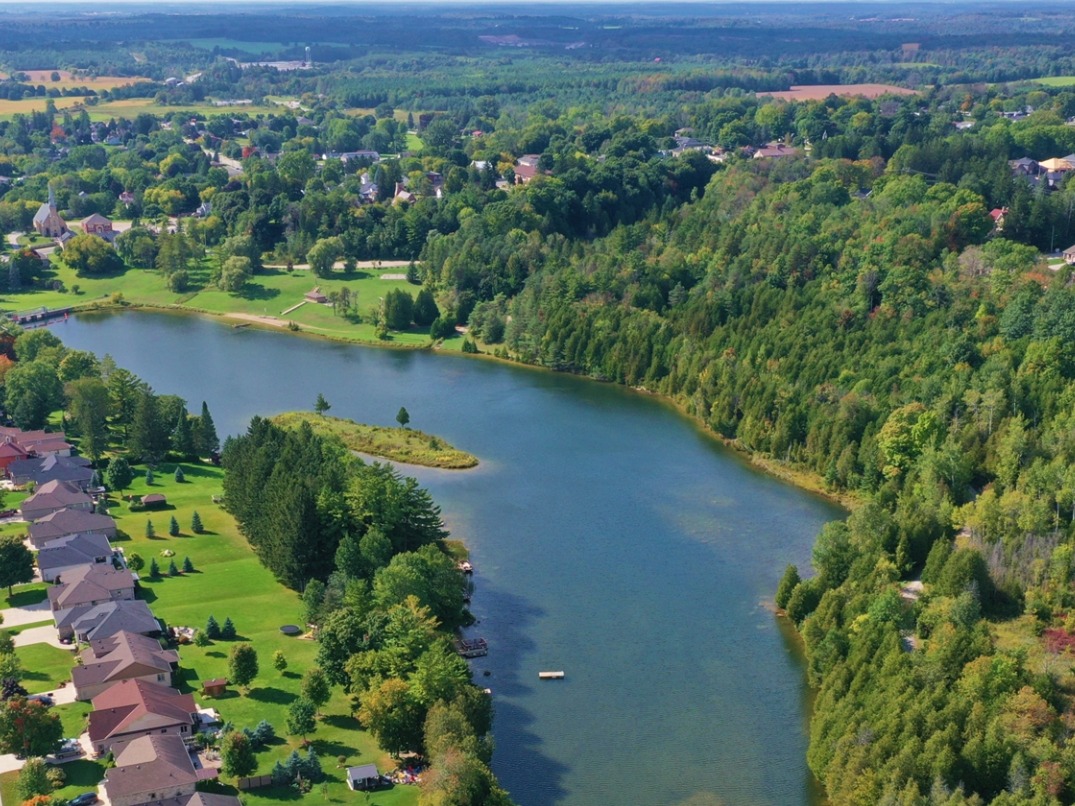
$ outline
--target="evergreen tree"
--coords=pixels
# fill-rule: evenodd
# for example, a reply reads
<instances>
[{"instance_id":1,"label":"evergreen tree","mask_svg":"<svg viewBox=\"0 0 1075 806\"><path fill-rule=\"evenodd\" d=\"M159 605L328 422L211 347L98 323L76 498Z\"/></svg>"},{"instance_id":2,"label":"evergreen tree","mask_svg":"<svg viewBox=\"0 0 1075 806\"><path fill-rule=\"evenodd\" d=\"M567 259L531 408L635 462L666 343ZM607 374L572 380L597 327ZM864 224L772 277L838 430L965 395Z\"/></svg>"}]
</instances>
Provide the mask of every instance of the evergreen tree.
<instances>
[{"instance_id":1,"label":"evergreen tree","mask_svg":"<svg viewBox=\"0 0 1075 806\"><path fill-rule=\"evenodd\" d=\"M189 557L184 557L182 565L182 569L184 573L194 573L195 569L193 564Z\"/></svg>"},{"instance_id":2,"label":"evergreen tree","mask_svg":"<svg viewBox=\"0 0 1075 806\"><path fill-rule=\"evenodd\" d=\"M156 533L152 521L147 519L145 530L145 537L151 539L155 537Z\"/></svg>"},{"instance_id":3,"label":"evergreen tree","mask_svg":"<svg viewBox=\"0 0 1075 806\"><path fill-rule=\"evenodd\" d=\"M401 407L396 416L396 420L400 425L401 428L406 428L410 421L410 416L405 407Z\"/></svg>"},{"instance_id":4,"label":"evergreen tree","mask_svg":"<svg viewBox=\"0 0 1075 806\"><path fill-rule=\"evenodd\" d=\"M204 528L202 521L198 512L194 511L192 514L191 523L191 529L194 534L201 534Z\"/></svg>"},{"instance_id":5,"label":"evergreen tree","mask_svg":"<svg viewBox=\"0 0 1075 806\"><path fill-rule=\"evenodd\" d=\"M160 574L159 564L155 558L151 558L149 570L149 574L150 578L155 579L159 578Z\"/></svg>"},{"instance_id":6,"label":"evergreen tree","mask_svg":"<svg viewBox=\"0 0 1075 806\"><path fill-rule=\"evenodd\" d=\"M236 629L230 617L226 617L225 621L222 626L220 632L220 636L222 640L234 640L237 635Z\"/></svg>"},{"instance_id":7,"label":"evergreen tree","mask_svg":"<svg viewBox=\"0 0 1075 806\"><path fill-rule=\"evenodd\" d=\"M184 408L180 413L171 435L171 441L172 451L184 459L193 459L197 454L197 447L195 441L195 436L190 417Z\"/></svg>"},{"instance_id":8,"label":"evergreen tree","mask_svg":"<svg viewBox=\"0 0 1075 806\"><path fill-rule=\"evenodd\" d=\"M127 439L128 449L131 455L143 462L154 465L163 459L168 450L170 430L161 420L157 396L149 388L142 388L137 394L133 415Z\"/></svg>"},{"instance_id":9,"label":"evergreen tree","mask_svg":"<svg viewBox=\"0 0 1075 806\"><path fill-rule=\"evenodd\" d=\"M317 398L315 402L314 409L317 414L323 416L331 407L331 406L322 394L318 392Z\"/></svg>"},{"instance_id":10,"label":"evergreen tree","mask_svg":"<svg viewBox=\"0 0 1075 806\"><path fill-rule=\"evenodd\" d=\"M178 521L174 515L170 517L169 530L169 535L174 537L180 535L180 529Z\"/></svg>"},{"instance_id":11,"label":"evergreen tree","mask_svg":"<svg viewBox=\"0 0 1075 806\"><path fill-rule=\"evenodd\" d=\"M177 483L181 483L185 482L185 474L183 470L182 466L177 465L174 474L174 481Z\"/></svg>"},{"instance_id":12,"label":"evergreen tree","mask_svg":"<svg viewBox=\"0 0 1075 806\"><path fill-rule=\"evenodd\" d=\"M221 629L215 617L211 614L207 620L205 631L206 635L211 639L216 640L221 637Z\"/></svg>"},{"instance_id":13,"label":"evergreen tree","mask_svg":"<svg viewBox=\"0 0 1075 806\"><path fill-rule=\"evenodd\" d=\"M125 457L121 456L116 456L111 459L105 473L105 480L107 487L111 490L120 491L128 487L133 479L133 474L129 465Z\"/></svg>"},{"instance_id":14,"label":"evergreen tree","mask_svg":"<svg viewBox=\"0 0 1075 806\"><path fill-rule=\"evenodd\" d=\"M145 474L145 482L147 486L153 485L155 481L155 476L153 471L151 467L147 467Z\"/></svg>"},{"instance_id":15,"label":"evergreen tree","mask_svg":"<svg viewBox=\"0 0 1075 806\"><path fill-rule=\"evenodd\" d=\"M168 576L174 577L179 575L179 570L174 560L170 560L168 568Z\"/></svg>"},{"instance_id":16,"label":"evergreen tree","mask_svg":"<svg viewBox=\"0 0 1075 806\"><path fill-rule=\"evenodd\" d=\"M280 650L275 650L273 657L273 665L276 670L282 673L287 669L288 664L285 654Z\"/></svg>"},{"instance_id":17,"label":"evergreen tree","mask_svg":"<svg viewBox=\"0 0 1075 806\"><path fill-rule=\"evenodd\" d=\"M202 456L208 456L219 450L220 444L213 420L206 402L203 401L196 435L198 453Z\"/></svg>"},{"instance_id":18,"label":"evergreen tree","mask_svg":"<svg viewBox=\"0 0 1075 806\"><path fill-rule=\"evenodd\" d=\"M416 325L424 327L430 326L440 315L440 311L435 301L432 293L429 289L423 288L418 292L414 305L413 318Z\"/></svg>"}]
</instances>

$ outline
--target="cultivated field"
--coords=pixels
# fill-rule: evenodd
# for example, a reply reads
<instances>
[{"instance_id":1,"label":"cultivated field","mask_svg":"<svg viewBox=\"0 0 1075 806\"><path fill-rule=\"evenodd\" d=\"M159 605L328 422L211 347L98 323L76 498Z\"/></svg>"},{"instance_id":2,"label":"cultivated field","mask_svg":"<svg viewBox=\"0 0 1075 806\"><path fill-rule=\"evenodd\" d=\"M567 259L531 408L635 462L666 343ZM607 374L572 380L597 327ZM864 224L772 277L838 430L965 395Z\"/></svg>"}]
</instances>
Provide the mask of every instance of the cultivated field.
<instances>
[{"instance_id":1,"label":"cultivated field","mask_svg":"<svg viewBox=\"0 0 1075 806\"><path fill-rule=\"evenodd\" d=\"M761 92L757 93L758 96L767 96L790 101L821 100L833 94L840 96L860 96L872 99L886 94L905 95L914 95L917 91L893 85L879 84L851 84L847 85L805 85L793 86L789 91Z\"/></svg>"},{"instance_id":2,"label":"cultivated field","mask_svg":"<svg viewBox=\"0 0 1075 806\"><path fill-rule=\"evenodd\" d=\"M83 87L99 91L112 89L151 79L141 77L103 76L90 77L86 76L77 76L68 71L62 70L57 70L61 80L57 81L51 81L52 70L29 70L24 72L28 77L27 83L35 85L43 84L47 88L67 89Z\"/></svg>"}]
</instances>

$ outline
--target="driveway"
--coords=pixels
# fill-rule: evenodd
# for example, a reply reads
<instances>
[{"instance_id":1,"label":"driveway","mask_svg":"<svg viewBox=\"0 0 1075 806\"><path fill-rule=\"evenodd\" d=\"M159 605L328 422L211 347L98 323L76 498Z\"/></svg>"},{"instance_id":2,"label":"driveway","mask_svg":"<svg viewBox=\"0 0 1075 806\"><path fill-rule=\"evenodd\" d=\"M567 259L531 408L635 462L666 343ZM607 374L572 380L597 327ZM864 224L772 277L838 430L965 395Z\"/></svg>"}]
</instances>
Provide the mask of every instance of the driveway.
<instances>
[{"instance_id":1,"label":"driveway","mask_svg":"<svg viewBox=\"0 0 1075 806\"><path fill-rule=\"evenodd\" d=\"M49 625L28 629L18 634L13 637L15 647L17 647L40 643L48 643L58 648L70 651L74 651L75 647L73 644L64 644L60 643L57 631L54 625Z\"/></svg>"},{"instance_id":2,"label":"driveway","mask_svg":"<svg viewBox=\"0 0 1075 806\"><path fill-rule=\"evenodd\" d=\"M0 754L0 774L20 770L24 764L24 760L17 759L14 754Z\"/></svg>"},{"instance_id":3,"label":"driveway","mask_svg":"<svg viewBox=\"0 0 1075 806\"><path fill-rule=\"evenodd\" d=\"M51 613L48 600L46 599L36 604L20 607L14 607L0 610L0 614L3 618L3 622L0 628L10 628L47 620L51 617Z\"/></svg>"}]
</instances>

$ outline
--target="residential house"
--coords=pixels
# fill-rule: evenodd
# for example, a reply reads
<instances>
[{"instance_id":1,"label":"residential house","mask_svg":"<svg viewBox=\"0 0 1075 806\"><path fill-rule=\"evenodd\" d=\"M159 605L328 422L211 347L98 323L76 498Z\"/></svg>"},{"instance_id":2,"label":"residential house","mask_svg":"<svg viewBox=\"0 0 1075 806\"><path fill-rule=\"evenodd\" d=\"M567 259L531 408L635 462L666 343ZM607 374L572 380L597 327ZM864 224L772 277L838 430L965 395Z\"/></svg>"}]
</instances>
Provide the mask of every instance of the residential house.
<instances>
[{"instance_id":1,"label":"residential house","mask_svg":"<svg viewBox=\"0 0 1075 806\"><path fill-rule=\"evenodd\" d=\"M193 736L197 722L197 708L192 694L181 694L175 689L138 679L129 679L115 683L92 699L93 711L89 714L88 733L95 754L99 757L109 752L115 742L126 741L143 736L172 734L184 740Z\"/></svg>"},{"instance_id":2,"label":"residential house","mask_svg":"<svg viewBox=\"0 0 1075 806\"><path fill-rule=\"evenodd\" d=\"M36 457L12 462L7 468L7 475L18 488L32 482L37 488L51 481L64 481L76 484L85 492L90 486L94 473L89 460L82 457L48 455L43 457Z\"/></svg>"},{"instance_id":3,"label":"residential house","mask_svg":"<svg viewBox=\"0 0 1075 806\"><path fill-rule=\"evenodd\" d=\"M214 779L218 773L215 769L196 770L183 740L178 736L166 733L136 738L128 742L116 742L113 747L115 766L107 770L100 786L101 799L112 806L139 806L179 798L185 803L196 794L196 786L199 781Z\"/></svg>"},{"instance_id":4,"label":"residential house","mask_svg":"<svg viewBox=\"0 0 1075 806\"><path fill-rule=\"evenodd\" d=\"M30 457L30 453L11 438L4 438L0 445L0 470L6 470L9 466L15 462L24 460Z\"/></svg>"},{"instance_id":5,"label":"residential house","mask_svg":"<svg viewBox=\"0 0 1075 806\"><path fill-rule=\"evenodd\" d=\"M63 574L59 583L49 588L47 594L51 611L55 614L74 608L92 606L112 601L130 600L135 598L135 578L132 572L126 569L116 569L109 563L93 563L75 568Z\"/></svg>"},{"instance_id":6,"label":"residential house","mask_svg":"<svg viewBox=\"0 0 1075 806\"><path fill-rule=\"evenodd\" d=\"M191 795L180 796L163 800L154 801L154 806L241 806L241 801L234 796L208 793L204 792L196 792Z\"/></svg>"},{"instance_id":7,"label":"residential house","mask_svg":"<svg viewBox=\"0 0 1075 806\"><path fill-rule=\"evenodd\" d=\"M98 236L110 243L114 241L117 233L113 230L113 224L109 219L97 213L95 213L82 220L81 227L84 233Z\"/></svg>"},{"instance_id":8,"label":"residential house","mask_svg":"<svg viewBox=\"0 0 1075 806\"><path fill-rule=\"evenodd\" d=\"M379 152L371 150L356 150L358 151L340 152L330 152L322 155L322 160L337 159L345 163L351 160L366 160L373 164L380 160L380 156Z\"/></svg>"},{"instance_id":9,"label":"residential house","mask_svg":"<svg viewBox=\"0 0 1075 806\"><path fill-rule=\"evenodd\" d=\"M55 582L68 572L83 566L102 564L112 567L113 550L107 538L98 534L74 534L55 540L38 551L36 559L42 578L46 582Z\"/></svg>"},{"instance_id":10,"label":"residential house","mask_svg":"<svg viewBox=\"0 0 1075 806\"><path fill-rule=\"evenodd\" d=\"M80 653L79 664L72 668L71 673L77 700L92 700L116 683L126 680L140 680L150 684L167 687L172 685L174 672L178 669L179 655L177 651L164 649L156 639L125 631L121 631L112 636L94 641Z\"/></svg>"},{"instance_id":11,"label":"residential house","mask_svg":"<svg viewBox=\"0 0 1075 806\"><path fill-rule=\"evenodd\" d=\"M33 522L28 529L30 545L36 550L40 550L55 541L76 534L98 534L110 540L115 538L117 533L115 521L109 516L87 511L83 509L62 509Z\"/></svg>"},{"instance_id":12,"label":"residential house","mask_svg":"<svg viewBox=\"0 0 1075 806\"><path fill-rule=\"evenodd\" d=\"M1075 265L1075 245L1073 245L1062 252L1062 254L1064 261L1067 265Z\"/></svg>"},{"instance_id":13,"label":"residential house","mask_svg":"<svg viewBox=\"0 0 1075 806\"><path fill-rule=\"evenodd\" d=\"M54 191L50 186L48 201L42 204L34 215L32 223L35 230L41 235L51 238L57 238L69 231L67 225L58 212L55 197Z\"/></svg>"},{"instance_id":14,"label":"residential house","mask_svg":"<svg viewBox=\"0 0 1075 806\"><path fill-rule=\"evenodd\" d=\"M136 199L135 195L129 191L125 190L119 194L118 200L127 207L129 207L135 203Z\"/></svg>"},{"instance_id":15,"label":"residential house","mask_svg":"<svg viewBox=\"0 0 1075 806\"><path fill-rule=\"evenodd\" d=\"M541 172L539 167L540 155L536 154L527 154L519 158L514 167L515 178L516 184L524 184L529 182L537 175Z\"/></svg>"},{"instance_id":16,"label":"residential house","mask_svg":"<svg viewBox=\"0 0 1075 806\"><path fill-rule=\"evenodd\" d=\"M50 432L41 430L31 431L26 431L13 427L0 427L0 439L11 439L29 454L40 456L51 455L70 456L73 446L66 441L64 431Z\"/></svg>"},{"instance_id":17,"label":"residential house","mask_svg":"<svg viewBox=\"0 0 1075 806\"><path fill-rule=\"evenodd\" d=\"M799 149L781 142L773 142L754 150L753 159L773 159L800 156L803 152Z\"/></svg>"},{"instance_id":18,"label":"residential house","mask_svg":"<svg viewBox=\"0 0 1075 806\"><path fill-rule=\"evenodd\" d=\"M87 608L80 607L54 614L60 638L88 642L110 637L121 631L127 631L149 636L155 636L161 633L161 625L153 616L147 604L141 600L122 600L108 602Z\"/></svg>"},{"instance_id":19,"label":"residential house","mask_svg":"<svg viewBox=\"0 0 1075 806\"><path fill-rule=\"evenodd\" d=\"M19 510L24 520L35 521L63 509L71 509L92 512L94 507L93 499L75 483L64 481L50 481L43 484L29 497L20 503Z\"/></svg>"},{"instance_id":20,"label":"residential house","mask_svg":"<svg viewBox=\"0 0 1075 806\"><path fill-rule=\"evenodd\" d=\"M397 182L395 186L392 205L403 203L415 203L417 196L408 190L405 183Z\"/></svg>"},{"instance_id":21,"label":"residential house","mask_svg":"<svg viewBox=\"0 0 1075 806\"><path fill-rule=\"evenodd\" d=\"M1013 175L1018 176L1036 176L1046 170L1035 160L1026 157L1016 160L1012 160L1008 162Z\"/></svg>"},{"instance_id":22,"label":"residential house","mask_svg":"<svg viewBox=\"0 0 1075 806\"><path fill-rule=\"evenodd\" d=\"M1009 208L1004 207L1002 208L995 208L988 213L993 222L994 229L997 233L1003 231L1004 224L1006 215L1009 213Z\"/></svg>"}]
</instances>

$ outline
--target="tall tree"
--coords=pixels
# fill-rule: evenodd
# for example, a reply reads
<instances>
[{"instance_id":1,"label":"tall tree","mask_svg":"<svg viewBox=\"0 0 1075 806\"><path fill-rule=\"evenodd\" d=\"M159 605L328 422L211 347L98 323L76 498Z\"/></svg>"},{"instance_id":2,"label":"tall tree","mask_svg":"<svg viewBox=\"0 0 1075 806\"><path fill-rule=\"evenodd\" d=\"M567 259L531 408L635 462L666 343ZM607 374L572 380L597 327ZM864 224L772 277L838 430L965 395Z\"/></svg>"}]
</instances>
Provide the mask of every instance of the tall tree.
<instances>
[{"instance_id":1,"label":"tall tree","mask_svg":"<svg viewBox=\"0 0 1075 806\"><path fill-rule=\"evenodd\" d=\"M35 756L42 757L53 753L63 738L63 728L59 714L49 710L46 706L38 701L19 698L15 698L0 704L0 752L17 754L26 757Z\"/></svg>"},{"instance_id":2,"label":"tall tree","mask_svg":"<svg viewBox=\"0 0 1075 806\"><path fill-rule=\"evenodd\" d=\"M110 460L105 473L105 483L110 490L117 491L123 490L130 485L133 480L133 473L126 458L122 456L115 456Z\"/></svg>"},{"instance_id":3,"label":"tall tree","mask_svg":"<svg viewBox=\"0 0 1075 806\"><path fill-rule=\"evenodd\" d=\"M322 393L318 393L317 398L315 402L314 409L316 413L322 416L329 410L331 409L331 406L325 398Z\"/></svg>"},{"instance_id":4,"label":"tall tree","mask_svg":"<svg viewBox=\"0 0 1075 806\"><path fill-rule=\"evenodd\" d=\"M7 587L10 597L14 585L32 582L34 575L34 564L33 555L17 535L1 535L0 540L0 587Z\"/></svg>"},{"instance_id":5,"label":"tall tree","mask_svg":"<svg viewBox=\"0 0 1075 806\"><path fill-rule=\"evenodd\" d=\"M406 428L410 421L410 416L405 407L401 407L397 413L396 420L400 425L401 428Z\"/></svg>"},{"instance_id":6,"label":"tall tree","mask_svg":"<svg viewBox=\"0 0 1075 806\"><path fill-rule=\"evenodd\" d=\"M259 668L256 650L250 644L242 643L233 647L230 654L228 667L230 683L245 688L256 678Z\"/></svg>"},{"instance_id":7,"label":"tall tree","mask_svg":"<svg viewBox=\"0 0 1075 806\"><path fill-rule=\"evenodd\" d=\"M190 417L184 409L179 415L171 436L171 445L174 452L184 459L194 458L197 454L194 431Z\"/></svg>"},{"instance_id":8,"label":"tall tree","mask_svg":"<svg viewBox=\"0 0 1075 806\"><path fill-rule=\"evenodd\" d=\"M301 736L305 745L307 735L316 729L316 708L314 704L305 698L300 697L292 702L287 713L287 729L290 734Z\"/></svg>"},{"instance_id":9,"label":"tall tree","mask_svg":"<svg viewBox=\"0 0 1075 806\"><path fill-rule=\"evenodd\" d=\"M68 401L68 416L80 439L80 450L94 462L99 460L108 447L108 427L107 418L109 410L110 400L107 386L97 377L82 377L67 383L65 390Z\"/></svg>"},{"instance_id":10,"label":"tall tree","mask_svg":"<svg viewBox=\"0 0 1075 806\"><path fill-rule=\"evenodd\" d=\"M239 778L251 775L257 769L257 761L249 738L242 731L229 731L223 738L220 745L221 771L226 775Z\"/></svg>"},{"instance_id":11,"label":"tall tree","mask_svg":"<svg viewBox=\"0 0 1075 806\"><path fill-rule=\"evenodd\" d=\"M196 442L199 454L203 456L208 456L220 449L220 443L214 422L209 410L207 403L203 401L196 431Z\"/></svg>"},{"instance_id":12,"label":"tall tree","mask_svg":"<svg viewBox=\"0 0 1075 806\"><path fill-rule=\"evenodd\" d=\"M128 447L130 454L138 460L154 465L161 461L167 453L170 431L169 424L164 422L161 417L157 399L151 389L143 388L138 394L128 437Z\"/></svg>"},{"instance_id":13,"label":"tall tree","mask_svg":"<svg viewBox=\"0 0 1075 806\"><path fill-rule=\"evenodd\" d=\"M118 368L108 374L107 381L111 402L111 410L114 423L122 427L122 432L125 440L128 434L128 430L133 420L140 393L145 386L144 382L128 370L122 368Z\"/></svg>"},{"instance_id":14,"label":"tall tree","mask_svg":"<svg viewBox=\"0 0 1075 806\"><path fill-rule=\"evenodd\" d=\"M300 684L300 696L313 703L317 711L330 700L331 693L331 686L323 671L317 667L312 667L304 674Z\"/></svg>"},{"instance_id":15,"label":"tall tree","mask_svg":"<svg viewBox=\"0 0 1075 806\"><path fill-rule=\"evenodd\" d=\"M18 426L23 429L38 429L44 427L50 414L63 406L63 389L54 366L44 361L19 362L4 375L5 395L7 410Z\"/></svg>"}]
</instances>

